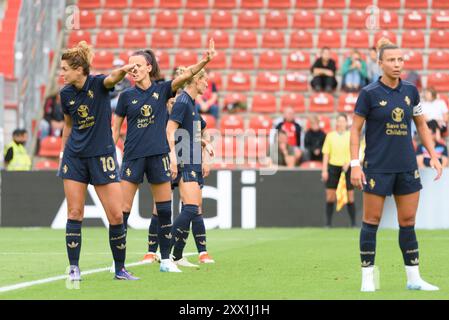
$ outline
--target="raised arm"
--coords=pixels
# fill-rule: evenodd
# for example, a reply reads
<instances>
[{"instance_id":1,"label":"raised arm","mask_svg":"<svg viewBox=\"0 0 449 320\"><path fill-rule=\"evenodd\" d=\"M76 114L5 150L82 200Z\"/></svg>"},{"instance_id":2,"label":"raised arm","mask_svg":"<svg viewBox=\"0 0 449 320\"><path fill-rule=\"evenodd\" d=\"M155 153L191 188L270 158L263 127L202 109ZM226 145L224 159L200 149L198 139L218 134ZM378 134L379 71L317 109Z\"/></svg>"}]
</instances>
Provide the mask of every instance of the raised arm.
<instances>
[{"instance_id":1,"label":"raised arm","mask_svg":"<svg viewBox=\"0 0 449 320\"><path fill-rule=\"evenodd\" d=\"M172 83L172 91L174 92L183 87L186 81L187 81L193 77L211 61L216 55L217 54L214 47L214 40L210 38L209 44L209 48L204 58L196 64L188 67L185 73L175 78Z\"/></svg>"},{"instance_id":2,"label":"raised arm","mask_svg":"<svg viewBox=\"0 0 449 320\"><path fill-rule=\"evenodd\" d=\"M112 71L111 74L104 79L104 85L107 89L111 89L112 88L125 77L127 73L132 73L137 65L133 64L128 64Z\"/></svg>"}]
</instances>

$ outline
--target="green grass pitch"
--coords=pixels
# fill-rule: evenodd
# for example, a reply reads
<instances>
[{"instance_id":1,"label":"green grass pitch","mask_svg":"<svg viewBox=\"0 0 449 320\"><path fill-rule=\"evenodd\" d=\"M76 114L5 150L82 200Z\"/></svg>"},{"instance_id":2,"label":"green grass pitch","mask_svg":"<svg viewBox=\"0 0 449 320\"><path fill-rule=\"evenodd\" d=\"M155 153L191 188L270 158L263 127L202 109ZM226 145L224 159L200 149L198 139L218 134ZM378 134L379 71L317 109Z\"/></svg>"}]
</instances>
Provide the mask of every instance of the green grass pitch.
<instances>
[{"instance_id":1,"label":"green grass pitch","mask_svg":"<svg viewBox=\"0 0 449 320\"><path fill-rule=\"evenodd\" d=\"M405 274L396 230L380 230L377 237L378 241L376 263L380 269L381 290L374 293L360 293L360 267L358 243L359 229L275 229L265 228L252 230L208 230L208 250L216 261L215 265L202 265L199 270L183 268L183 273L176 274L159 272L159 264L144 265L128 268L142 279L134 282L113 281L111 272L102 272L84 276L79 290L68 290L63 280L0 293L0 299L166 299L170 300L197 299L420 299L449 299L449 280L447 267L449 231L441 230L431 231L417 230L420 249L421 272L424 279L440 287L438 292L412 292L405 289ZM64 274L67 264L63 230L53 230L46 228L27 229L11 228L0 228L0 288L14 284L53 277ZM80 266L82 271L110 266L112 260L105 228L84 228ZM146 251L147 232L140 230L129 230L127 263L138 262ZM196 252L193 240L190 234L185 252ZM188 257L191 262L197 261L197 255Z\"/></svg>"}]
</instances>

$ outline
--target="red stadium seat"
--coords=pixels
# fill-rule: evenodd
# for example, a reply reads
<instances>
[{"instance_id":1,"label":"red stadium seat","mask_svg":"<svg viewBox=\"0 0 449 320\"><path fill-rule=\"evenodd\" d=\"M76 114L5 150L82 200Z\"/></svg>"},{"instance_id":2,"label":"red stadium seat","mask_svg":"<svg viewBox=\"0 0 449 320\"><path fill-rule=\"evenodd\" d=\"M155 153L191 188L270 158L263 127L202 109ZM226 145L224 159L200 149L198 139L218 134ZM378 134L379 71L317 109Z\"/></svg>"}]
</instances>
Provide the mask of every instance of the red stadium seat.
<instances>
[{"instance_id":1,"label":"red stadium seat","mask_svg":"<svg viewBox=\"0 0 449 320\"><path fill-rule=\"evenodd\" d=\"M256 80L256 90L260 91L275 92L280 90L280 80L279 75L269 72L262 72L257 75Z\"/></svg>"},{"instance_id":2,"label":"red stadium seat","mask_svg":"<svg viewBox=\"0 0 449 320\"><path fill-rule=\"evenodd\" d=\"M281 99L281 105L280 112L283 112L285 108L290 107L294 109L294 111L300 113L305 112L305 103L303 94L293 93L294 92L283 95Z\"/></svg>"},{"instance_id":3,"label":"red stadium seat","mask_svg":"<svg viewBox=\"0 0 449 320\"><path fill-rule=\"evenodd\" d=\"M155 6L155 0L131 0L131 8L151 9L153 9Z\"/></svg>"},{"instance_id":4,"label":"red stadium seat","mask_svg":"<svg viewBox=\"0 0 449 320\"><path fill-rule=\"evenodd\" d=\"M184 14L183 19L182 27L185 28L190 29L188 28L197 29L205 28L206 26L206 21L204 13L200 11L194 10L186 10Z\"/></svg>"},{"instance_id":5,"label":"red stadium seat","mask_svg":"<svg viewBox=\"0 0 449 320\"><path fill-rule=\"evenodd\" d=\"M291 7L291 1L289 0L268 0L268 9L290 9Z\"/></svg>"},{"instance_id":6,"label":"red stadium seat","mask_svg":"<svg viewBox=\"0 0 449 320\"><path fill-rule=\"evenodd\" d=\"M135 11L131 11L128 17L128 28L150 28L151 26L151 20L149 12L144 10L137 10Z\"/></svg>"},{"instance_id":7,"label":"red stadium seat","mask_svg":"<svg viewBox=\"0 0 449 320\"><path fill-rule=\"evenodd\" d=\"M348 31L346 37L346 48L368 48L369 46L369 37L368 33L363 31L357 30L353 31Z\"/></svg>"},{"instance_id":8,"label":"red stadium seat","mask_svg":"<svg viewBox=\"0 0 449 320\"><path fill-rule=\"evenodd\" d=\"M300 168L306 170L321 170L323 166L323 163L320 161L306 161L300 164Z\"/></svg>"},{"instance_id":9,"label":"red stadium seat","mask_svg":"<svg viewBox=\"0 0 449 320\"><path fill-rule=\"evenodd\" d=\"M319 27L325 29L342 29L343 27L343 18L342 14L337 11L331 10L326 10L320 17L320 22Z\"/></svg>"},{"instance_id":10,"label":"red stadium seat","mask_svg":"<svg viewBox=\"0 0 449 320\"><path fill-rule=\"evenodd\" d=\"M446 0L432 0L432 4L431 8L436 9L449 9L449 2Z\"/></svg>"},{"instance_id":11,"label":"red stadium seat","mask_svg":"<svg viewBox=\"0 0 449 320\"><path fill-rule=\"evenodd\" d=\"M425 29L426 27L426 22L427 18L425 13L422 13L415 10L411 11L409 11L405 12L404 16L404 20L403 27L407 29Z\"/></svg>"},{"instance_id":12,"label":"red stadium seat","mask_svg":"<svg viewBox=\"0 0 449 320\"><path fill-rule=\"evenodd\" d=\"M295 8L308 9L316 9L319 7L318 0L296 0L295 3Z\"/></svg>"},{"instance_id":13,"label":"red stadium seat","mask_svg":"<svg viewBox=\"0 0 449 320\"><path fill-rule=\"evenodd\" d=\"M101 31L97 34L96 47L101 48L116 48L120 46L119 43L119 36L117 32L110 30L103 30L105 31Z\"/></svg>"},{"instance_id":14,"label":"red stadium seat","mask_svg":"<svg viewBox=\"0 0 449 320\"><path fill-rule=\"evenodd\" d=\"M288 28L288 19L287 14L283 11L276 10L272 10L267 13L265 17L265 28L272 29L284 29Z\"/></svg>"},{"instance_id":15,"label":"red stadium seat","mask_svg":"<svg viewBox=\"0 0 449 320\"><path fill-rule=\"evenodd\" d=\"M292 52L288 55L287 60L287 69L309 69L311 66L310 58L310 54L302 51L297 50L297 51Z\"/></svg>"},{"instance_id":16,"label":"red stadium seat","mask_svg":"<svg viewBox=\"0 0 449 320\"><path fill-rule=\"evenodd\" d=\"M201 116L205 121L207 125L206 129L215 129L216 127L216 121L215 117L209 114L201 114Z\"/></svg>"},{"instance_id":17,"label":"red stadium seat","mask_svg":"<svg viewBox=\"0 0 449 320\"><path fill-rule=\"evenodd\" d=\"M449 48L449 33L445 30L436 30L431 32L430 36L430 40L429 47L432 48Z\"/></svg>"},{"instance_id":18,"label":"red stadium seat","mask_svg":"<svg viewBox=\"0 0 449 320\"><path fill-rule=\"evenodd\" d=\"M292 48L309 48L313 47L313 41L312 34L309 32L301 30L297 31L295 31L291 33L290 39L290 43L289 47Z\"/></svg>"},{"instance_id":19,"label":"red stadium seat","mask_svg":"<svg viewBox=\"0 0 449 320\"><path fill-rule=\"evenodd\" d=\"M128 30L124 35L123 47L126 48L143 48L147 47L146 33L140 30Z\"/></svg>"},{"instance_id":20,"label":"red stadium seat","mask_svg":"<svg viewBox=\"0 0 449 320\"><path fill-rule=\"evenodd\" d=\"M449 91L449 74L445 73L438 72L436 73L428 74L427 87L433 87L436 89L435 90L444 92L445 91Z\"/></svg>"},{"instance_id":21,"label":"red stadium seat","mask_svg":"<svg viewBox=\"0 0 449 320\"><path fill-rule=\"evenodd\" d=\"M94 58L92 63L94 69L109 69L113 68L113 65L114 55L112 52L104 50L100 50L99 52L95 52Z\"/></svg>"},{"instance_id":22,"label":"red stadium seat","mask_svg":"<svg viewBox=\"0 0 449 320\"><path fill-rule=\"evenodd\" d=\"M174 41L174 36L172 32L165 30L158 30L152 33L152 35L151 46L161 48L172 48L175 46Z\"/></svg>"},{"instance_id":23,"label":"red stadium seat","mask_svg":"<svg viewBox=\"0 0 449 320\"><path fill-rule=\"evenodd\" d=\"M433 13L431 21L431 28L444 29L449 29L449 11L440 10Z\"/></svg>"},{"instance_id":24,"label":"red stadium seat","mask_svg":"<svg viewBox=\"0 0 449 320\"><path fill-rule=\"evenodd\" d=\"M244 73L238 72L228 75L228 85L227 89L230 91L249 91L251 88L251 80L249 75Z\"/></svg>"},{"instance_id":25,"label":"red stadium seat","mask_svg":"<svg viewBox=\"0 0 449 320\"><path fill-rule=\"evenodd\" d=\"M101 28L123 28L124 24L123 23L123 16L121 12L122 11L112 10L107 10L106 12L105 10L101 16L100 25Z\"/></svg>"},{"instance_id":26,"label":"red stadium seat","mask_svg":"<svg viewBox=\"0 0 449 320\"><path fill-rule=\"evenodd\" d=\"M101 0L79 0L77 4L77 6L81 9L97 9L101 8Z\"/></svg>"},{"instance_id":27,"label":"red stadium seat","mask_svg":"<svg viewBox=\"0 0 449 320\"><path fill-rule=\"evenodd\" d=\"M367 21L368 17L368 15L365 11L359 10L354 10L349 13L348 18L348 29L362 29L366 28Z\"/></svg>"},{"instance_id":28,"label":"red stadium seat","mask_svg":"<svg viewBox=\"0 0 449 320\"><path fill-rule=\"evenodd\" d=\"M197 31L193 30L185 30L187 31L183 31L179 34L179 38L178 47L183 48L203 48L202 39L201 33Z\"/></svg>"},{"instance_id":29,"label":"red stadium seat","mask_svg":"<svg viewBox=\"0 0 449 320\"><path fill-rule=\"evenodd\" d=\"M392 9L400 9L401 5L401 0L378 0L377 5L377 6L381 8Z\"/></svg>"},{"instance_id":30,"label":"red stadium seat","mask_svg":"<svg viewBox=\"0 0 449 320\"><path fill-rule=\"evenodd\" d=\"M208 75L209 83L215 83L215 84L218 88L222 88L223 86L223 76L217 71L211 71L207 73L209 74Z\"/></svg>"},{"instance_id":31,"label":"red stadium seat","mask_svg":"<svg viewBox=\"0 0 449 320\"><path fill-rule=\"evenodd\" d=\"M265 159L268 154L269 148L269 138L265 135L252 135L250 134L246 136L245 143L245 157L251 159L256 159L261 160ZM253 164L257 169L258 165L253 162ZM269 129L268 132L269 134ZM259 166L260 168L260 163Z\"/></svg>"},{"instance_id":32,"label":"red stadium seat","mask_svg":"<svg viewBox=\"0 0 449 320\"><path fill-rule=\"evenodd\" d=\"M224 30L217 30L209 32L207 39L209 44L209 39L213 38L214 42L215 48L222 49L229 48L230 41L229 40L229 33Z\"/></svg>"},{"instance_id":33,"label":"red stadium seat","mask_svg":"<svg viewBox=\"0 0 449 320\"><path fill-rule=\"evenodd\" d=\"M120 59L126 63L128 63L130 55L131 57L132 55L135 51L136 50L125 50L127 51L123 51L119 53L119 59Z\"/></svg>"},{"instance_id":34,"label":"red stadium seat","mask_svg":"<svg viewBox=\"0 0 449 320\"><path fill-rule=\"evenodd\" d=\"M224 105L226 106L230 104L235 104L233 103L241 102L245 104L247 103L247 98L244 94L236 92L234 92L226 95L224 99Z\"/></svg>"},{"instance_id":35,"label":"red stadium seat","mask_svg":"<svg viewBox=\"0 0 449 320\"><path fill-rule=\"evenodd\" d=\"M156 57L158 64L161 69L170 69L170 57L168 53L164 51L158 50L157 49L154 53Z\"/></svg>"},{"instance_id":36,"label":"red stadium seat","mask_svg":"<svg viewBox=\"0 0 449 320\"><path fill-rule=\"evenodd\" d=\"M420 30L412 30L408 31L404 31L402 35L402 47L407 48L424 48L425 46L425 42L424 33Z\"/></svg>"},{"instance_id":37,"label":"red stadium seat","mask_svg":"<svg viewBox=\"0 0 449 320\"><path fill-rule=\"evenodd\" d=\"M59 162L57 161L46 160L37 161L34 168L37 170L58 170L59 168Z\"/></svg>"},{"instance_id":38,"label":"red stadium seat","mask_svg":"<svg viewBox=\"0 0 449 320\"><path fill-rule=\"evenodd\" d=\"M332 8L333 9L345 9L346 7L346 0L323 0L323 2L322 7L326 9Z\"/></svg>"},{"instance_id":39,"label":"red stadium seat","mask_svg":"<svg viewBox=\"0 0 449 320\"><path fill-rule=\"evenodd\" d=\"M376 33L374 39L374 46L376 46L378 41L383 37L384 37L390 40L391 42L396 43L397 43L397 38L396 33L387 30L383 30Z\"/></svg>"},{"instance_id":40,"label":"red stadium seat","mask_svg":"<svg viewBox=\"0 0 449 320\"><path fill-rule=\"evenodd\" d=\"M417 50L413 51L412 50L404 52L404 54L405 68L411 70L422 70L423 68L423 57L421 52Z\"/></svg>"},{"instance_id":41,"label":"red stadium seat","mask_svg":"<svg viewBox=\"0 0 449 320\"><path fill-rule=\"evenodd\" d=\"M237 8L237 0L212 0L213 4L212 6L213 8L226 9L232 9Z\"/></svg>"},{"instance_id":42,"label":"red stadium seat","mask_svg":"<svg viewBox=\"0 0 449 320\"><path fill-rule=\"evenodd\" d=\"M354 111L355 105L357 101L358 95L354 93L342 93L339 98L339 102L337 110L338 112L347 113L351 113Z\"/></svg>"},{"instance_id":43,"label":"red stadium seat","mask_svg":"<svg viewBox=\"0 0 449 320\"><path fill-rule=\"evenodd\" d=\"M80 13L80 26L82 29L95 28L96 28L97 25L96 20L96 16L95 12L86 10L82 10Z\"/></svg>"},{"instance_id":44,"label":"red stadium seat","mask_svg":"<svg viewBox=\"0 0 449 320\"><path fill-rule=\"evenodd\" d=\"M429 69L445 69L447 68L447 64L449 60L449 52L447 51L438 50L438 51L431 52L429 55L428 68Z\"/></svg>"},{"instance_id":45,"label":"red stadium seat","mask_svg":"<svg viewBox=\"0 0 449 320\"><path fill-rule=\"evenodd\" d=\"M397 29L399 28L398 15L395 11L393 11L381 10L379 18L380 25L380 29Z\"/></svg>"},{"instance_id":46,"label":"red stadium seat","mask_svg":"<svg viewBox=\"0 0 449 320\"><path fill-rule=\"evenodd\" d=\"M429 4L428 2L430 2L427 0L405 0L405 5L403 6L407 9L427 9Z\"/></svg>"},{"instance_id":47,"label":"red stadium seat","mask_svg":"<svg viewBox=\"0 0 449 320\"><path fill-rule=\"evenodd\" d=\"M128 0L104 0L104 8L122 9L124 9L128 7Z\"/></svg>"},{"instance_id":48,"label":"red stadium seat","mask_svg":"<svg viewBox=\"0 0 449 320\"><path fill-rule=\"evenodd\" d=\"M234 48L246 48L251 49L256 48L258 47L257 34L253 32L248 30L244 30L242 31L237 31L234 36L235 37L234 42Z\"/></svg>"},{"instance_id":49,"label":"red stadium seat","mask_svg":"<svg viewBox=\"0 0 449 320\"><path fill-rule=\"evenodd\" d=\"M89 31L79 30L77 31L72 31L69 36L67 44L68 49L69 48L71 48L78 44L81 41L85 41L90 44L92 44L91 35Z\"/></svg>"},{"instance_id":50,"label":"red stadium seat","mask_svg":"<svg viewBox=\"0 0 449 320\"><path fill-rule=\"evenodd\" d=\"M282 56L279 52L275 52L275 51L270 50L268 51L263 51L259 57L259 69L276 69L278 70L283 68L282 57Z\"/></svg>"},{"instance_id":51,"label":"red stadium seat","mask_svg":"<svg viewBox=\"0 0 449 320\"><path fill-rule=\"evenodd\" d=\"M349 4L349 8L365 9L366 8L370 6L373 6L373 0L350 0Z\"/></svg>"},{"instance_id":52,"label":"red stadium seat","mask_svg":"<svg viewBox=\"0 0 449 320\"><path fill-rule=\"evenodd\" d=\"M259 9L264 7L264 1L262 0L241 0L241 4L240 7L244 9Z\"/></svg>"},{"instance_id":53,"label":"red stadium seat","mask_svg":"<svg viewBox=\"0 0 449 320\"><path fill-rule=\"evenodd\" d=\"M189 66L197 63L198 59L198 58L197 54L192 51L188 50L181 50L183 51L178 51L175 56L175 67L182 66Z\"/></svg>"},{"instance_id":54,"label":"red stadium seat","mask_svg":"<svg viewBox=\"0 0 449 320\"><path fill-rule=\"evenodd\" d=\"M176 12L175 11L167 10L163 10L165 11L158 12L156 15L155 25L154 27L163 29L168 28L178 28L178 16Z\"/></svg>"},{"instance_id":55,"label":"red stadium seat","mask_svg":"<svg viewBox=\"0 0 449 320\"><path fill-rule=\"evenodd\" d=\"M260 113L276 113L277 108L276 103L276 99L274 95L265 93L256 93L253 97L252 103L251 112ZM251 124L250 127L251 129Z\"/></svg>"},{"instance_id":56,"label":"red stadium seat","mask_svg":"<svg viewBox=\"0 0 449 320\"><path fill-rule=\"evenodd\" d=\"M336 48L340 48L341 46L341 42L340 33L337 32L332 30L324 30L326 31L322 31L319 33L318 42L318 47L321 48L325 47Z\"/></svg>"},{"instance_id":57,"label":"red stadium seat","mask_svg":"<svg viewBox=\"0 0 449 320\"><path fill-rule=\"evenodd\" d=\"M225 134L225 130L239 130L239 129L243 131L244 127L244 123L243 118L239 115L232 114L230 115L224 115L221 117L220 124L220 129L223 134Z\"/></svg>"},{"instance_id":58,"label":"red stadium seat","mask_svg":"<svg viewBox=\"0 0 449 320\"><path fill-rule=\"evenodd\" d=\"M310 97L310 107L309 111L312 112L334 112L334 99L332 95L328 93L313 93Z\"/></svg>"},{"instance_id":59,"label":"red stadium seat","mask_svg":"<svg viewBox=\"0 0 449 320\"><path fill-rule=\"evenodd\" d=\"M159 7L161 8L174 9L178 9L183 7L182 4L183 1L181 0L161 0L163 1L159 1ZM160 27L159 25L158 27Z\"/></svg>"},{"instance_id":60,"label":"red stadium seat","mask_svg":"<svg viewBox=\"0 0 449 320\"><path fill-rule=\"evenodd\" d=\"M290 72L285 75L285 83L284 90L289 91L306 91L308 88L308 75L303 73L297 72Z\"/></svg>"},{"instance_id":61,"label":"red stadium seat","mask_svg":"<svg viewBox=\"0 0 449 320\"><path fill-rule=\"evenodd\" d=\"M233 18L232 14L228 11L224 10L219 10L217 11L213 11L211 15L210 28L213 29L229 29L233 28Z\"/></svg>"},{"instance_id":62,"label":"red stadium seat","mask_svg":"<svg viewBox=\"0 0 449 320\"><path fill-rule=\"evenodd\" d=\"M237 23L237 28L242 29L256 29L261 27L260 16L258 12L259 11L249 10L243 10L239 13Z\"/></svg>"},{"instance_id":63,"label":"red stadium seat","mask_svg":"<svg viewBox=\"0 0 449 320\"><path fill-rule=\"evenodd\" d=\"M240 69L251 70L255 69L254 57L252 53L248 51L241 50L233 53L231 57L231 68L234 69Z\"/></svg>"},{"instance_id":64,"label":"red stadium seat","mask_svg":"<svg viewBox=\"0 0 449 320\"><path fill-rule=\"evenodd\" d=\"M186 0L186 8L189 9L208 9L209 7L209 0Z\"/></svg>"},{"instance_id":65,"label":"red stadium seat","mask_svg":"<svg viewBox=\"0 0 449 320\"><path fill-rule=\"evenodd\" d=\"M314 29L316 25L315 20L315 16L312 12L305 10L301 10L299 11L295 11L294 15L293 16L292 28L295 29Z\"/></svg>"},{"instance_id":66,"label":"red stadium seat","mask_svg":"<svg viewBox=\"0 0 449 320\"><path fill-rule=\"evenodd\" d=\"M58 157L61 150L62 144L62 137L57 137L50 136L43 138L41 141L38 155L41 157Z\"/></svg>"},{"instance_id":67,"label":"red stadium seat","mask_svg":"<svg viewBox=\"0 0 449 320\"><path fill-rule=\"evenodd\" d=\"M285 44L284 33L276 30L271 30L265 32L262 37L262 48L277 48L281 49L285 48Z\"/></svg>"},{"instance_id":68,"label":"red stadium seat","mask_svg":"<svg viewBox=\"0 0 449 320\"><path fill-rule=\"evenodd\" d=\"M217 51L217 55L215 57L207 66L209 69L225 69L227 68L226 57L227 57L224 51Z\"/></svg>"}]
</instances>

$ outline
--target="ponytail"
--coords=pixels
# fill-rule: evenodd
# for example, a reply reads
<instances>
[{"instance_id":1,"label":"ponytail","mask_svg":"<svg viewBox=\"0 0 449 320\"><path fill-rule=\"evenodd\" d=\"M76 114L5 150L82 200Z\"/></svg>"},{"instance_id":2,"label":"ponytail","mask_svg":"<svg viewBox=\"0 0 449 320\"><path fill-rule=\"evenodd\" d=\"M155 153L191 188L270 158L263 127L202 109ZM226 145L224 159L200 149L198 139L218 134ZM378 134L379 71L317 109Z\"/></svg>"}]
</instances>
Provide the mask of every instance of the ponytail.
<instances>
[{"instance_id":1,"label":"ponytail","mask_svg":"<svg viewBox=\"0 0 449 320\"><path fill-rule=\"evenodd\" d=\"M385 50L394 49L399 49L399 47L393 43L388 39L384 37L382 37L377 43L378 59L381 60L383 59L383 55Z\"/></svg>"}]
</instances>

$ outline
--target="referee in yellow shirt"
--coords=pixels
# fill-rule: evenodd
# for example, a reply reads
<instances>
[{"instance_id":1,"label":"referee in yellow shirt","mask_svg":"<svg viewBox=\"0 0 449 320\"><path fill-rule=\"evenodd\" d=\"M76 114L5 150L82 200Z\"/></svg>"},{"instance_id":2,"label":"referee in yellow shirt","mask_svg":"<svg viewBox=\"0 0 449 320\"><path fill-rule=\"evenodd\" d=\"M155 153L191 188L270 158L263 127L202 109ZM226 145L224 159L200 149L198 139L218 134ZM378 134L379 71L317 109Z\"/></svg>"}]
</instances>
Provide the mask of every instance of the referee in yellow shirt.
<instances>
[{"instance_id":1,"label":"referee in yellow shirt","mask_svg":"<svg viewBox=\"0 0 449 320\"><path fill-rule=\"evenodd\" d=\"M356 223L355 218L354 189L350 181L351 174L350 169L350 133L348 130L348 120L346 114L339 114L336 121L336 130L331 132L327 135L322 149L323 159L322 180L326 185L326 227L331 227L332 223L332 217L336 201L336 191L342 171L346 173L346 184L348 192L348 199L347 208L351 223L351 227L355 227Z\"/></svg>"}]
</instances>

